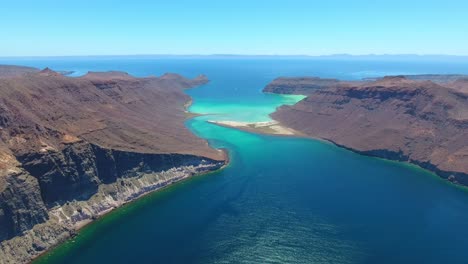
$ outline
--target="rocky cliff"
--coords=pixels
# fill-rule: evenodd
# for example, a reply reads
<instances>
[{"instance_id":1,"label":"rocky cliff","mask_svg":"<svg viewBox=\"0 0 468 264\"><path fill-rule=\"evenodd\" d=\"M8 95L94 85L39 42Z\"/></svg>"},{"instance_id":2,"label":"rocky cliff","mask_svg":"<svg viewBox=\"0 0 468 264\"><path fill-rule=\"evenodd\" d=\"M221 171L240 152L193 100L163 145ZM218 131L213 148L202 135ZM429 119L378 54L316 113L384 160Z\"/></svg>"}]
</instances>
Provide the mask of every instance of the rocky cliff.
<instances>
[{"instance_id":1,"label":"rocky cliff","mask_svg":"<svg viewBox=\"0 0 468 264\"><path fill-rule=\"evenodd\" d=\"M207 83L206 76L200 76L191 80L175 74L167 74L160 77L136 78L121 72L91 73L79 78L66 77L49 69L41 71L27 70L20 74L6 74L0 81L0 263L23 263L74 234L77 228L103 214L148 192L193 175L218 169L225 164L224 152L210 148L206 141L196 137L183 125L187 117L183 106L190 98L184 93L183 89Z\"/></svg>"},{"instance_id":2,"label":"rocky cliff","mask_svg":"<svg viewBox=\"0 0 468 264\"><path fill-rule=\"evenodd\" d=\"M468 185L468 94L465 89L466 81L462 79L445 78L441 76L426 75L410 77L398 76L381 78L373 81L351 82L334 82L304 94L309 96L293 106L282 106L271 116L282 124L315 138L324 139L363 154L413 163L432 171L445 178L464 185ZM428 78L437 79L437 83L426 80ZM293 85L291 93L296 93Z\"/></svg>"},{"instance_id":3,"label":"rocky cliff","mask_svg":"<svg viewBox=\"0 0 468 264\"><path fill-rule=\"evenodd\" d=\"M274 80L267 85L262 91L267 93L288 94L307 95L317 90L336 86L340 86L344 83L336 79L325 79L317 77L279 77Z\"/></svg>"}]
</instances>

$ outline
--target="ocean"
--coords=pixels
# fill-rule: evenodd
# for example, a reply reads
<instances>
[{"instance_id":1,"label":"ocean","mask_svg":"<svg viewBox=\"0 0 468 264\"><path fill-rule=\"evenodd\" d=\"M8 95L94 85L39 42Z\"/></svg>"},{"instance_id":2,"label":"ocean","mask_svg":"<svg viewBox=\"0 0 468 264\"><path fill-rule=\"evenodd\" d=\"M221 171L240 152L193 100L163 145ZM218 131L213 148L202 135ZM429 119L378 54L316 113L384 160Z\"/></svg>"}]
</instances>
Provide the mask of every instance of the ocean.
<instances>
[{"instance_id":1,"label":"ocean","mask_svg":"<svg viewBox=\"0 0 468 264\"><path fill-rule=\"evenodd\" d=\"M190 112L208 114L187 121L186 126L195 134L208 140L212 147L228 149L231 161L229 166L221 171L191 178L154 193L114 211L81 230L78 236L44 255L36 263L296 263L468 263L468 192L466 188L455 186L426 171L411 165L358 155L325 142L310 139L261 135L218 126L205 122L209 120L268 121L270 113L283 104L294 104L301 97L263 94L261 89L278 76L314 76L352 80L387 75L441 73L468 74L468 61L368 60L344 60L273 57L269 58L203 57L67 57L61 58L48 58L0 59L0 63L15 64L40 67L50 67L55 70L73 70L76 77L90 71L121 70L137 76L160 75L166 72L174 72L190 77L205 73L210 80L209 84L186 91L194 99Z\"/></svg>"}]
</instances>

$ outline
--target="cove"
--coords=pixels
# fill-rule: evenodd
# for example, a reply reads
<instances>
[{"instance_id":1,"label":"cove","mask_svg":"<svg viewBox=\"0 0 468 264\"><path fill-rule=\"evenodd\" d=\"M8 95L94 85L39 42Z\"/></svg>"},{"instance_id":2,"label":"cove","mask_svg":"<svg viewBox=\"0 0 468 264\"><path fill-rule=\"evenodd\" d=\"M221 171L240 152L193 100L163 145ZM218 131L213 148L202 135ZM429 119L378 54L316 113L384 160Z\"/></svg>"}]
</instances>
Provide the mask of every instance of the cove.
<instances>
[{"instance_id":1,"label":"cove","mask_svg":"<svg viewBox=\"0 0 468 264\"><path fill-rule=\"evenodd\" d=\"M186 125L197 135L208 140L212 147L228 149L231 160L230 165L222 171L189 179L152 194L113 212L80 231L78 236L38 259L36 263L282 263L460 263L466 262L468 243L468 192L464 189L453 186L425 171L409 165L362 156L320 141L301 138L279 137L255 134L209 124L206 120L266 121L269 113L281 104L291 104L301 98L295 97L262 94L261 90L271 79L283 75L316 75L327 77L353 78L369 69L374 69L379 72L406 72L415 69L424 73L441 70L444 66L385 63L364 65L339 62L239 60L133 61L122 60L110 62L75 62L63 61L53 62L65 69L89 69L96 70L117 68L139 75L172 71L191 76L204 72L211 80L210 84L188 91L194 101L189 111L207 114L187 121ZM51 62L31 61L33 65ZM463 64L459 70L467 70Z\"/></svg>"}]
</instances>

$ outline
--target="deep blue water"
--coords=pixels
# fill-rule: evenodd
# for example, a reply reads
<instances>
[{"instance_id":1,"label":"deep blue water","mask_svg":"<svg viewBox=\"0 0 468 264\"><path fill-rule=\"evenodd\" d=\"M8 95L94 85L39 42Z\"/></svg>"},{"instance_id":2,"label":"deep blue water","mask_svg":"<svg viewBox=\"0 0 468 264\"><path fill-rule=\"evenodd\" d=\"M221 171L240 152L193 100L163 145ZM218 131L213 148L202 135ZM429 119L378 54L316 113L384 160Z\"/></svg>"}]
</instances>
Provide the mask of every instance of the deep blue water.
<instances>
[{"instance_id":1,"label":"deep blue water","mask_svg":"<svg viewBox=\"0 0 468 264\"><path fill-rule=\"evenodd\" d=\"M326 143L308 139L265 136L238 131L209 124L204 121L209 118L223 119L223 115L189 120L186 125L196 134L209 140L213 147L227 147L231 156L231 166L220 172L193 178L151 195L112 213L82 230L79 236L40 260L44 263L342 263L468 263L468 191L450 184L427 172L409 165L361 156ZM261 109L268 105L276 105L279 99L260 93L264 86L275 77L308 75L346 79L355 79L392 74L449 73L468 73L468 62L421 62L341 61L293 59L187 59L64 58L58 59L13 60L3 62L43 67L48 66L58 70L76 70L78 75L90 70L123 70L138 76L176 72L192 77L203 72L211 79L210 84L187 91L195 100L194 109L219 109L226 105L233 111L243 111L253 105ZM261 118L265 113L254 108L242 118ZM226 113L224 118L229 119L232 113Z\"/></svg>"}]
</instances>

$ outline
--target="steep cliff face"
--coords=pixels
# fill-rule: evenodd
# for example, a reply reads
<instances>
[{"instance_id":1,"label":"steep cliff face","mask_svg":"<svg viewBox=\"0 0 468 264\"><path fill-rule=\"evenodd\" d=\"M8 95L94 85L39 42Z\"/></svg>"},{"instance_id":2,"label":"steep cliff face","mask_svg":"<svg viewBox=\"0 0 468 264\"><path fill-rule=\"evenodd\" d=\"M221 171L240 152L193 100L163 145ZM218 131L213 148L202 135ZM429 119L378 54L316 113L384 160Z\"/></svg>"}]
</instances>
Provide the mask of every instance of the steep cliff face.
<instances>
[{"instance_id":1,"label":"steep cliff face","mask_svg":"<svg viewBox=\"0 0 468 264\"><path fill-rule=\"evenodd\" d=\"M25 169L16 173L11 173L4 178L8 182L0 194L0 216L1 226L0 263L18 263L27 262L40 253L74 234L76 229L113 209L145 194L191 176L212 171L221 168L225 161L218 161L203 157L184 154L158 154L140 153L107 149L89 143L79 142L68 146L61 151L27 155L17 158Z\"/></svg>"},{"instance_id":2,"label":"steep cliff face","mask_svg":"<svg viewBox=\"0 0 468 264\"><path fill-rule=\"evenodd\" d=\"M183 89L207 83L205 75L191 80L176 74L167 74L160 77L136 78L122 72L91 73L79 78L69 78L48 69L38 72L28 71L20 75L10 75L0 80L0 263L11 263L26 262L43 251L73 234L80 226L113 209L144 194L190 176L219 169L226 162L223 151L211 149L205 141L194 136L183 124L186 118L183 105L189 100Z\"/></svg>"},{"instance_id":3,"label":"steep cliff face","mask_svg":"<svg viewBox=\"0 0 468 264\"><path fill-rule=\"evenodd\" d=\"M26 172L21 170L17 170L1 177L0 179L2 188L0 191L0 241L6 240L24 232L30 229L35 225L47 221L49 218L47 209L41 198L41 194L37 180Z\"/></svg>"},{"instance_id":4,"label":"steep cliff face","mask_svg":"<svg viewBox=\"0 0 468 264\"><path fill-rule=\"evenodd\" d=\"M285 125L312 137L329 140L336 144L364 154L390 159L410 162L435 172L441 176L455 182L468 185L468 95L459 89L448 88L453 81L449 78L450 83L436 83L428 81L411 80L401 76L383 78L376 81L359 83L345 82L338 86L334 85L317 90L312 93L305 99L293 106L283 106L273 113L272 117Z\"/></svg>"},{"instance_id":5,"label":"steep cliff face","mask_svg":"<svg viewBox=\"0 0 468 264\"><path fill-rule=\"evenodd\" d=\"M282 94L288 94L307 95L312 93L317 90L330 87L336 86L340 86L344 83L336 79L324 79L316 77L290 77L292 78L284 77L279 77L271 82L264 88L263 92Z\"/></svg>"},{"instance_id":6,"label":"steep cliff face","mask_svg":"<svg viewBox=\"0 0 468 264\"><path fill-rule=\"evenodd\" d=\"M203 160L218 168L216 161L206 158L183 154L150 154L107 149L85 142L79 142L66 146L62 151L51 151L39 153L30 153L16 157L27 172L37 179L40 187L42 199L49 208L56 205L60 205L72 200L87 200L97 192L99 185L113 183L120 178L134 177L143 172L156 173L179 167L201 164Z\"/></svg>"}]
</instances>

